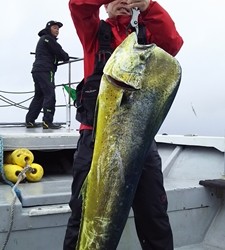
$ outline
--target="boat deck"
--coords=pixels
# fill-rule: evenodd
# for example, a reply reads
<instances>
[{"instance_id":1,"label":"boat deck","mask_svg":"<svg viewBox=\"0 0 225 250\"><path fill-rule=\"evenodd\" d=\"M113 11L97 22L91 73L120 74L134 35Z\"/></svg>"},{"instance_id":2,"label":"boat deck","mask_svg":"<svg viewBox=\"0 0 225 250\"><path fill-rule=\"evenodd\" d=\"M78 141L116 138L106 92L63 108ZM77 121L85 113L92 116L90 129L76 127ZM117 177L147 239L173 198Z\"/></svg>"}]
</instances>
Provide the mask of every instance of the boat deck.
<instances>
[{"instance_id":1,"label":"boat deck","mask_svg":"<svg viewBox=\"0 0 225 250\"><path fill-rule=\"evenodd\" d=\"M157 135L156 139L162 161L165 186L169 202L168 212L173 230L175 250L220 250L225 249L225 233L224 229L225 219L225 191L214 187L205 187L199 184L200 180L215 179L224 180L224 154L225 142L224 138L216 137L182 136ZM13 227L6 250L18 248L23 249L32 244L34 250L45 249L53 249L58 250L62 249L62 243L70 210L68 204L72 179L71 174L68 170L72 165L73 155L79 135L77 130L64 128L57 130L43 130L42 128L28 129L22 127L0 127L0 137L3 141L3 151L9 151L23 147L30 149L38 160L44 159L47 168L46 173L40 182L34 183L19 183L21 198L16 200L14 209L15 213ZM10 186L0 183L0 211L1 215L0 232L0 246L7 234L9 219L9 213L12 202L12 191ZM135 231L133 215L131 211L119 245L117 250L141 250ZM63 166L68 165L65 172L59 172L63 161ZM35 240L37 234L44 240L41 241Z\"/></svg>"},{"instance_id":2,"label":"boat deck","mask_svg":"<svg viewBox=\"0 0 225 250\"><path fill-rule=\"evenodd\" d=\"M64 149L75 148L79 134L78 129L69 129L64 126L60 129L43 129L42 127L38 128L29 128L29 129L22 125L17 125L19 126L13 125L15 126L0 126L0 136L3 140L4 148L5 151L10 151L20 147L27 148L31 150L59 149Z\"/></svg>"}]
</instances>

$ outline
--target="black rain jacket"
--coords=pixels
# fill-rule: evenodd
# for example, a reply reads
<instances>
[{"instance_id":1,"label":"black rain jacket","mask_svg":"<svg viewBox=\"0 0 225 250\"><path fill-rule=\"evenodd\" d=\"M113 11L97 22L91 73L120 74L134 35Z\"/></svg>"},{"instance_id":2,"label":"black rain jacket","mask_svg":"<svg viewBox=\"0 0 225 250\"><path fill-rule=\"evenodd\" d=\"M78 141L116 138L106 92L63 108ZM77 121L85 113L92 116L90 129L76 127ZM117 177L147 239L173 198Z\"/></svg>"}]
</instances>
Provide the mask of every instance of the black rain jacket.
<instances>
[{"instance_id":1,"label":"black rain jacket","mask_svg":"<svg viewBox=\"0 0 225 250\"><path fill-rule=\"evenodd\" d=\"M46 29L42 29L38 34L40 38L37 44L35 54L35 60L33 64L33 67L31 72L50 71L56 72L57 68L57 65L59 61L68 61L69 59L69 55L62 49L61 45L57 42L57 38L52 35L51 36L50 30Z\"/></svg>"}]
</instances>

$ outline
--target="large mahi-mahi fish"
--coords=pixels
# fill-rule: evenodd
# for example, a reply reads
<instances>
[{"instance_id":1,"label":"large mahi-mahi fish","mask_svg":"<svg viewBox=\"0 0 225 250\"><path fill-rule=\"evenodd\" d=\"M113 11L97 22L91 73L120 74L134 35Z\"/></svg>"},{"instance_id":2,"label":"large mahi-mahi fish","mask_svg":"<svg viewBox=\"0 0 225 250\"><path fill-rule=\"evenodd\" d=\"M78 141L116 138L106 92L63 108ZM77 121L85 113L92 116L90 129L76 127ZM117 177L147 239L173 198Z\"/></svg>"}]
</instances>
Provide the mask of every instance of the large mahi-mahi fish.
<instances>
[{"instance_id":1,"label":"large mahi-mahi fish","mask_svg":"<svg viewBox=\"0 0 225 250\"><path fill-rule=\"evenodd\" d=\"M95 133L95 141L93 157L90 171L83 187L83 211L79 237L76 250L116 250L128 216L141 173L145 155L155 136L166 116L172 104L178 89L181 77L181 67L176 59L154 44L146 45L141 45L137 43L137 39L135 33L131 33L123 42L112 54L105 67L101 82L97 105L97 113Z\"/></svg>"}]
</instances>

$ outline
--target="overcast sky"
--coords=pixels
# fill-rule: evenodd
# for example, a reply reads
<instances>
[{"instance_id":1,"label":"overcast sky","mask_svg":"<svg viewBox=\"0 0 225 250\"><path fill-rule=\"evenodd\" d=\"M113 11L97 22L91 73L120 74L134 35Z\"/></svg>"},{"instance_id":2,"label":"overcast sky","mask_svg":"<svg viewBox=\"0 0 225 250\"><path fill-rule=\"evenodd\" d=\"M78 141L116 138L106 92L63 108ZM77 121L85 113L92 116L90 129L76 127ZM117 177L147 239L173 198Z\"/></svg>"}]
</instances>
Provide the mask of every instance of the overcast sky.
<instances>
[{"instance_id":1,"label":"overcast sky","mask_svg":"<svg viewBox=\"0 0 225 250\"><path fill-rule=\"evenodd\" d=\"M159 0L158 2L168 11L174 20L177 28L184 40L184 45L177 56L183 70L182 82L174 103L166 119L159 132L171 134L193 134L215 136L225 136L225 48L225 34L224 30L225 20L224 9L225 11L225 0L219 0L215 1L203 0L192 1L184 0ZM32 96L32 93L28 94L9 94L1 91L26 92L33 90L33 80L30 72L34 58L34 56L29 53L35 51L36 44L39 38L37 34L46 24L50 20L56 20L61 22L65 25L60 29L59 39L58 41L70 56L83 57L83 52L74 28L68 7L68 1L59 1L47 0L43 1L31 0L13 0L9 1L1 1L1 13L0 18L1 28L0 51L1 64L0 71L0 95L16 102L21 102ZM23 122L27 111L14 107L1 107L7 104L0 100L0 122ZM69 79L68 70L68 66L64 65L59 67L56 77L56 84L67 83ZM82 61L73 64L72 69L71 82L81 81L83 72ZM58 87L56 92L57 94L57 104L66 104L68 98L64 94L62 87ZM56 112L54 121L66 121L66 114L65 109L59 108ZM72 113L71 118L73 126L78 127L78 124L74 120L75 109L71 108ZM21 104L28 108L30 101ZM103 9L102 11L102 18L107 17ZM41 121L41 114L38 121Z\"/></svg>"}]
</instances>

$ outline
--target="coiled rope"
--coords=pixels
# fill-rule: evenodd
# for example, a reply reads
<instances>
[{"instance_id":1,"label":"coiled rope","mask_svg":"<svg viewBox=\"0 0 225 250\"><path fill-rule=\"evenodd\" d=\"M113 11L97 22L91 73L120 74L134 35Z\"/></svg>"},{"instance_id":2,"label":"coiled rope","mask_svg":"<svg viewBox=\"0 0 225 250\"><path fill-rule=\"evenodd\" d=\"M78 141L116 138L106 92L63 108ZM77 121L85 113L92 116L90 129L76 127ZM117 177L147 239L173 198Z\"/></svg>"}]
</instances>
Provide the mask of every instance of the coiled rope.
<instances>
[{"instance_id":1,"label":"coiled rope","mask_svg":"<svg viewBox=\"0 0 225 250\"><path fill-rule=\"evenodd\" d=\"M18 179L15 185L11 182L7 180L4 174L3 165L3 140L0 136L0 169L2 178L4 182L12 187L13 198L12 203L10 207L9 229L8 230L6 237L2 246L0 249L1 250L5 250L5 248L7 244L12 230L14 218L15 203L16 203L17 198L21 199L21 194L19 189L18 188L19 183L26 177L26 172L32 172L32 167L28 165L25 166L18 176Z\"/></svg>"}]
</instances>

